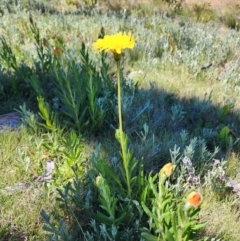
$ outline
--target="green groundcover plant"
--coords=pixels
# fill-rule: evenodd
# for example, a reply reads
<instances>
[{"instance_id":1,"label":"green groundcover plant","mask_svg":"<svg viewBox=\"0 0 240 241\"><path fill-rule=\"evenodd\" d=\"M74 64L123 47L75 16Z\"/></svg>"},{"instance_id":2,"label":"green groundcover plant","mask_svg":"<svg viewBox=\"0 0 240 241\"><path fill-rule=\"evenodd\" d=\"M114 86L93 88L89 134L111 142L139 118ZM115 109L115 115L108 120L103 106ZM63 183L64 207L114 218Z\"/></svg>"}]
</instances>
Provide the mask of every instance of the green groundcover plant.
<instances>
[{"instance_id":1,"label":"green groundcover plant","mask_svg":"<svg viewBox=\"0 0 240 241\"><path fill-rule=\"evenodd\" d=\"M237 191L238 181L229 186L228 179L220 168L211 165L213 158L232 158L226 162L226 173L238 178L239 131L236 95L239 91L239 39L236 30L220 29L212 24L204 24L169 18L168 14L155 12L151 17L142 9L102 13L97 6L86 11L53 14L36 12L29 17L24 10L2 16L2 28L6 29L0 40L0 100L4 102L0 111L4 113L22 104L20 111L23 123L31 127L2 133L1 146L0 168L10 170L3 173L2 192L6 187L28 178L27 189L19 197L15 193L13 198L0 195L0 200L3 205L0 221L0 238L6 239L10 231L14 237L13 225L17 224L19 230L25 231L31 240L45 240L45 233L50 234L50 240L200 240L205 236L222 238L228 240L236 240L238 213L237 197L230 189ZM51 184L34 188L36 174L43 174L44 162L48 158L53 160L55 167ZM182 165L183 157L193 160L189 177ZM218 226L221 221L217 216L222 215L221 210L228 210L229 220ZM20 221L21 203L28 210L34 207L35 213L31 212L31 218L22 211ZM91 40L96 38L102 24L99 38L94 44L94 50L101 50L100 55L89 47ZM41 228L39 209L45 209L41 213L44 220L46 233ZM105 28L107 32L125 31L112 36L105 35ZM59 186L56 205L52 201ZM91 147L100 141L101 146ZM33 202L26 202L28 195ZM204 226L207 219L211 225ZM165 1L172 4L180 1ZM191 170L195 166L197 175ZM34 198L34 191L40 193ZM10 173L15 177L9 180ZM36 228L32 224L37 220ZM134 31L134 37L129 30ZM209 215L205 210L211 210ZM234 222L235 226L227 224Z\"/></svg>"},{"instance_id":2,"label":"green groundcover plant","mask_svg":"<svg viewBox=\"0 0 240 241\"><path fill-rule=\"evenodd\" d=\"M101 57L101 70L97 72L97 65L89 58L89 52L84 43L82 43L80 53L81 59L80 63L69 59L62 40L58 39L52 44L45 38L41 37L40 31L34 19L30 16L29 20L30 24L30 30L33 34L38 60L34 62L34 66L28 66L24 63L19 67L12 49L7 43L5 38L1 38L2 46L2 50L0 54L0 58L6 63L6 67L8 71L12 91L17 94L29 92L30 98L36 98L39 112L39 126L48 131L56 131L57 128L70 128L74 129L79 133L87 133L91 134L101 130L107 129L110 125L115 125L115 108L116 102L115 87L107 74L109 67L105 60L104 52Z\"/></svg>"},{"instance_id":3,"label":"green groundcover plant","mask_svg":"<svg viewBox=\"0 0 240 241\"><path fill-rule=\"evenodd\" d=\"M73 182L66 185L63 190L59 190L60 197L57 199L60 203L64 204L65 208L71 212L75 226L72 232L67 230L67 226L62 219L58 221L58 225L56 228L50 217L43 210L41 214L45 221L44 229L54 234L55 240L138 240L155 241L159 240L172 241L185 241L194 240L197 236L197 232L200 228L204 227L205 223L199 223L199 217L200 205L203 199L201 193L192 189L184 190L181 174L176 180L170 178L176 167L171 163L166 164L157 174L144 174L144 168L143 161L138 161L134 158L133 151L129 150L128 137L124 132L122 123L121 80L120 70L121 64L122 51L127 48L133 48L135 43L135 38L130 33L119 33L115 35L107 35L102 38L97 40L94 44L94 48L103 51L107 50L113 53L117 68L118 111L119 123L119 128L116 129L115 136L120 145L120 150L119 154L122 160L113 168L103 159L95 156L92 161L92 169L88 173L85 181L79 179L75 168L74 171L76 175ZM86 220L83 220L83 215ZM74 206L70 203L73 202Z\"/></svg>"}]
</instances>

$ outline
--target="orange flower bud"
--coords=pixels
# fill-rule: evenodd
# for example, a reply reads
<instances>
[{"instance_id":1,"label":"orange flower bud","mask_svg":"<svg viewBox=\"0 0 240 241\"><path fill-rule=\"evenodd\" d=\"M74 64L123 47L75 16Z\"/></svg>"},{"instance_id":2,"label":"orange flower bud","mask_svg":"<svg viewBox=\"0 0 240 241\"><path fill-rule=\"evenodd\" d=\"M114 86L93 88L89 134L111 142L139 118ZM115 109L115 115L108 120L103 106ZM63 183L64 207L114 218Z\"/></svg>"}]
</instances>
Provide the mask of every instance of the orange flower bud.
<instances>
[{"instance_id":1,"label":"orange flower bud","mask_svg":"<svg viewBox=\"0 0 240 241\"><path fill-rule=\"evenodd\" d=\"M187 200L186 207L197 207L202 203L203 199L202 195L198 192L194 191L192 192L188 195Z\"/></svg>"}]
</instances>

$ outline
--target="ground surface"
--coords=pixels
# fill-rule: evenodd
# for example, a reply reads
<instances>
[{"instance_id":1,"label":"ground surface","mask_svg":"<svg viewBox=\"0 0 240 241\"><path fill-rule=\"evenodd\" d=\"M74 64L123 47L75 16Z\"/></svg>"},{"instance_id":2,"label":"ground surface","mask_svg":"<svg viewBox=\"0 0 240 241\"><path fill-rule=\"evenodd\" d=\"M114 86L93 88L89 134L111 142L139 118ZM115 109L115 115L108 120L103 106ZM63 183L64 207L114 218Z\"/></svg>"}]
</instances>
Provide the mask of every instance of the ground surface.
<instances>
[{"instance_id":1,"label":"ground surface","mask_svg":"<svg viewBox=\"0 0 240 241\"><path fill-rule=\"evenodd\" d=\"M226 6L230 7L228 6L234 6L238 4L240 4L240 0L199 0L201 1L197 0L185 0L185 3L188 4L197 4L210 3L212 8L214 9L218 9L219 10L226 7Z\"/></svg>"}]
</instances>

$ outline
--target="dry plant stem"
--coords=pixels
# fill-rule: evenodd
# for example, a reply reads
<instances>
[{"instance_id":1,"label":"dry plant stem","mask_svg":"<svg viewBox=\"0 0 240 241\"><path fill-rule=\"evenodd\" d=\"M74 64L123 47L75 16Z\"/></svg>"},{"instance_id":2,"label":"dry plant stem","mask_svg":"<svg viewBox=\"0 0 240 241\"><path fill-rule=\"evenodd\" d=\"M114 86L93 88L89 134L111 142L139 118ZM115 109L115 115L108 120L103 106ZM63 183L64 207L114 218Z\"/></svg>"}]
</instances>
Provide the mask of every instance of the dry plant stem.
<instances>
[{"instance_id":1,"label":"dry plant stem","mask_svg":"<svg viewBox=\"0 0 240 241\"><path fill-rule=\"evenodd\" d=\"M124 139L123 135L124 135L123 131L122 118L121 98L121 85L120 68L120 59L116 61L117 65L117 72L118 90L118 106L119 122L119 126L120 144L121 146L123 163L125 171L127 183L128 193L129 198L131 198L130 178L129 176L128 167L128 163L126 153L127 150L125 150Z\"/></svg>"}]
</instances>

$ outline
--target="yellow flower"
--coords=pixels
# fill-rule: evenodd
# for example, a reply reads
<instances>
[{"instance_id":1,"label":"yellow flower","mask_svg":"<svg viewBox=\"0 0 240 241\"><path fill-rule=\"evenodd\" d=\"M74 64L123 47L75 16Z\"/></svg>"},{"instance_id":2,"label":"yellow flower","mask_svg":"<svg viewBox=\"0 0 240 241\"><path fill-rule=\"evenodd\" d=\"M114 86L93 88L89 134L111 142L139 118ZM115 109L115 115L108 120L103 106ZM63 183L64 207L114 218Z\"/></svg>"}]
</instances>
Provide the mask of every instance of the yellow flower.
<instances>
[{"instance_id":1,"label":"yellow flower","mask_svg":"<svg viewBox=\"0 0 240 241\"><path fill-rule=\"evenodd\" d=\"M202 195L198 192L194 191L192 192L188 195L187 200L186 206L187 208L192 207L197 207L202 203L203 199Z\"/></svg>"},{"instance_id":2,"label":"yellow flower","mask_svg":"<svg viewBox=\"0 0 240 241\"><path fill-rule=\"evenodd\" d=\"M127 34L121 32L114 35L105 35L103 39L99 39L95 42L93 44L93 48L98 50L101 51L105 50L110 51L111 51L115 54L119 54L119 56L122 52L122 50L129 48L129 49L133 49L135 43L135 39L130 32Z\"/></svg>"},{"instance_id":3,"label":"yellow flower","mask_svg":"<svg viewBox=\"0 0 240 241\"><path fill-rule=\"evenodd\" d=\"M171 163L167 163L169 164L164 165L160 172L161 174L167 177L169 177L172 173L174 169L174 165Z\"/></svg>"}]
</instances>

